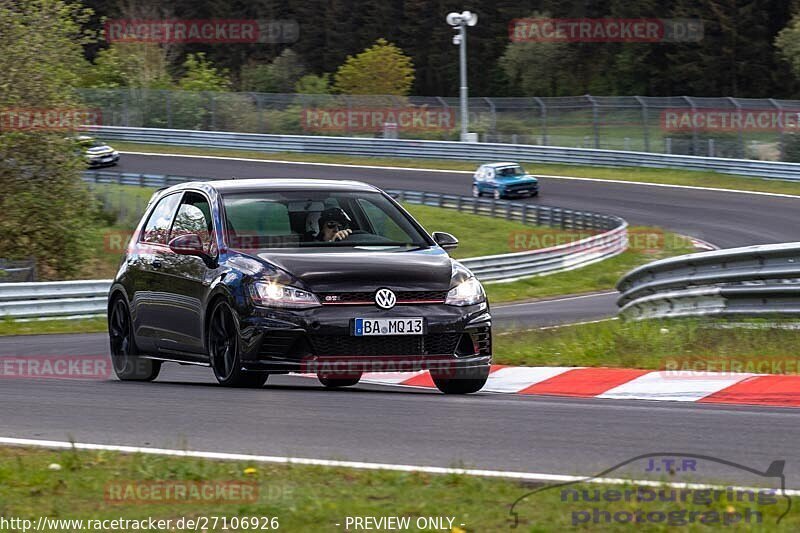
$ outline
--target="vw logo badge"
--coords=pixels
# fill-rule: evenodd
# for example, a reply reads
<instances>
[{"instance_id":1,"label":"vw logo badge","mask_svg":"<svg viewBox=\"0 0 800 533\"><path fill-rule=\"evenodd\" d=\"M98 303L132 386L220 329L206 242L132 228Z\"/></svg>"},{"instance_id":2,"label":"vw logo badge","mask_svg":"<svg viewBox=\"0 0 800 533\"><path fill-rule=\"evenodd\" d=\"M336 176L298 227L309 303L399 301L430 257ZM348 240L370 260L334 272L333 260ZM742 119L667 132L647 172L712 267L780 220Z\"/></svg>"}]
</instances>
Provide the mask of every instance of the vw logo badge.
<instances>
[{"instance_id":1,"label":"vw logo badge","mask_svg":"<svg viewBox=\"0 0 800 533\"><path fill-rule=\"evenodd\" d=\"M377 291L375 295L375 302L377 306L383 309L390 309L395 306L396 302L396 296L394 292L389 289L384 288Z\"/></svg>"}]
</instances>

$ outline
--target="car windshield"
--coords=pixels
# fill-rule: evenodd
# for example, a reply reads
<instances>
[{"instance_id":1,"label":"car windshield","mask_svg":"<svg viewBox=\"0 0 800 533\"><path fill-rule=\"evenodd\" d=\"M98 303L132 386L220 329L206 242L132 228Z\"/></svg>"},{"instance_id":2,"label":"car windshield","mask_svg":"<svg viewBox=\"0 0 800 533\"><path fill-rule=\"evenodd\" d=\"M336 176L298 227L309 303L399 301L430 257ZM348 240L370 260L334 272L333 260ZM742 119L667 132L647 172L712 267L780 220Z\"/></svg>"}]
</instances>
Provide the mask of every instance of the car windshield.
<instances>
[{"instance_id":1,"label":"car windshield","mask_svg":"<svg viewBox=\"0 0 800 533\"><path fill-rule=\"evenodd\" d=\"M105 146L105 143L92 138L81 138L83 139L78 139L78 143L82 146L86 148L100 147Z\"/></svg>"},{"instance_id":2,"label":"car windshield","mask_svg":"<svg viewBox=\"0 0 800 533\"><path fill-rule=\"evenodd\" d=\"M383 249L405 249L431 246L430 242L413 224L409 216L383 195L375 192L329 191L307 191L297 190L223 194L223 203L225 212L227 241L232 248L247 249L293 248L322 247L326 248L355 247L379 247ZM344 238L331 239L336 232L343 232Z\"/></svg>"},{"instance_id":3,"label":"car windshield","mask_svg":"<svg viewBox=\"0 0 800 533\"><path fill-rule=\"evenodd\" d=\"M503 177L515 176L522 175L525 173L522 167L518 165L514 166L504 167L497 170L498 176Z\"/></svg>"}]
</instances>

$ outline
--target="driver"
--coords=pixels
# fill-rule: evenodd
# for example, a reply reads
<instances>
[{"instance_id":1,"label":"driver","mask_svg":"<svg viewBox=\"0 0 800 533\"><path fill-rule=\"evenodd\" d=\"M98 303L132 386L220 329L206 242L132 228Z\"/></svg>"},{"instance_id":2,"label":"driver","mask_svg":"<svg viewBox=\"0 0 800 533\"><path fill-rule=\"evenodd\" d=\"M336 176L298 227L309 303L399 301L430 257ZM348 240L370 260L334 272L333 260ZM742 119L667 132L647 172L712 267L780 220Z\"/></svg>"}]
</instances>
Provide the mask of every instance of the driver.
<instances>
[{"instance_id":1,"label":"driver","mask_svg":"<svg viewBox=\"0 0 800 533\"><path fill-rule=\"evenodd\" d=\"M329 242L338 241L346 239L353 231L349 228L351 220L344 210L338 207L331 207L322 211L319 220L319 233L315 236L315 240Z\"/></svg>"}]
</instances>

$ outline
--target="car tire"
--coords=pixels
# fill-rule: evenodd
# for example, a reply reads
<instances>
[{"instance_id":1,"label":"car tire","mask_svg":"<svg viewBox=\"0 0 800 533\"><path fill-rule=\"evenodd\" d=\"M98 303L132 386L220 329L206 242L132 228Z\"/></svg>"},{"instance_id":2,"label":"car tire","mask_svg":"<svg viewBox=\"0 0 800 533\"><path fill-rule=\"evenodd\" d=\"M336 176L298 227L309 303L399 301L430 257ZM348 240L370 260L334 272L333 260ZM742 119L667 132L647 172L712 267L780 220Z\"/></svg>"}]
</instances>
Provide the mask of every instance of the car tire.
<instances>
[{"instance_id":1,"label":"car tire","mask_svg":"<svg viewBox=\"0 0 800 533\"><path fill-rule=\"evenodd\" d=\"M210 363L217 381L223 386L243 388L261 388L266 382L269 375L264 372L252 372L243 370L241 365L239 348L240 344L238 320L236 314L227 301L220 299L213 306L209 316L207 336Z\"/></svg>"},{"instance_id":2,"label":"car tire","mask_svg":"<svg viewBox=\"0 0 800 533\"><path fill-rule=\"evenodd\" d=\"M493 196L495 200L499 200L503 197L502 196L500 189L495 189L493 195Z\"/></svg>"},{"instance_id":3,"label":"car tire","mask_svg":"<svg viewBox=\"0 0 800 533\"><path fill-rule=\"evenodd\" d=\"M162 362L141 357L136 346L130 312L126 302L123 297L116 297L109 308L108 319L108 324L110 348L110 354L114 371L118 378L123 381L152 381L158 376Z\"/></svg>"},{"instance_id":4,"label":"car tire","mask_svg":"<svg viewBox=\"0 0 800 533\"><path fill-rule=\"evenodd\" d=\"M482 194L480 191L480 190L477 185L473 185L472 190L472 195L474 198L478 198L482 196Z\"/></svg>"},{"instance_id":5,"label":"car tire","mask_svg":"<svg viewBox=\"0 0 800 533\"><path fill-rule=\"evenodd\" d=\"M444 394L468 394L477 392L483 388L489 376L490 368L488 365L482 367L457 370L453 373L448 373L444 375L431 372L432 379L436 387Z\"/></svg>"},{"instance_id":6,"label":"car tire","mask_svg":"<svg viewBox=\"0 0 800 533\"><path fill-rule=\"evenodd\" d=\"M334 388L352 386L358 384L362 376L362 373L345 377L335 378L321 373L316 375L321 384L328 388Z\"/></svg>"}]
</instances>

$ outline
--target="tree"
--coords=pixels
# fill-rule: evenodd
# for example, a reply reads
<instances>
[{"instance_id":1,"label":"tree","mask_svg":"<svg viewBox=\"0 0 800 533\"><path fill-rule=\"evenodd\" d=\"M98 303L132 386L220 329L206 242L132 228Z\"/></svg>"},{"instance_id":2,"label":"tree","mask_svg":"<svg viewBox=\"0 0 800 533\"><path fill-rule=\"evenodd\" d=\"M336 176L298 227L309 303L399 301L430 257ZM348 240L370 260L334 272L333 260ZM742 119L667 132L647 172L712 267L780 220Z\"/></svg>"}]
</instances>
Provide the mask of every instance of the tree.
<instances>
[{"instance_id":1,"label":"tree","mask_svg":"<svg viewBox=\"0 0 800 533\"><path fill-rule=\"evenodd\" d=\"M82 86L100 88L117 88L121 87L136 88L168 88L173 84L167 69L169 65L165 50L156 43L134 43L118 42L113 44L108 48L100 51L95 59L93 68L89 70L82 80Z\"/></svg>"},{"instance_id":2,"label":"tree","mask_svg":"<svg viewBox=\"0 0 800 533\"><path fill-rule=\"evenodd\" d=\"M326 73L319 76L310 74L304 76L298 80L294 87L294 92L302 94L326 94L330 93L330 75Z\"/></svg>"},{"instance_id":3,"label":"tree","mask_svg":"<svg viewBox=\"0 0 800 533\"><path fill-rule=\"evenodd\" d=\"M403 53L401 49L383 39L379 38L374 45L355 56L348 56L344 64L340 66L335 75L334 87L338 92L346 94L369 94L408 95L414 80L414 69L411 59Z\"/></svg>"},{"instance_id":4,"label":"tree","mask_svg":"<svg viewBox=\"0 0 800 533\"><path fill-rule=\"evenodd\" d=\"M195 54L189 54L183 64L185 72L178 83L178 88L187 91L207 91L222 92L230 88L230 82L227 76L227 72L218 70L211 62L207 60L204 53L199 52Z\"/></svg>"},{"instance_id":5,"label":"tree","mask_svg":"<svg viewBox=\"0 0 800 533\"><path fill-rule=\"evenodd\" d=\"M795 14L785 28L781 30L775 40L775 46L777 47L780 57L788 61L795 76L800 77L800 14Z\"/></svg>"},{"instance_id":6,"label":"tree","mask_svg":"<svg viewBox=\"0 0 800 533\"><path fill-rule=\"evenodd\" d=\"M241 79L242 88L247 91L283 93L291 92L294 86L305 73L306 69L298 54L287 48L269 64L263 64L247 65L242 68Z\"/></svg>"},{"instance_id":7,"label":"tree","mask_svg":"<svg viewBox=\"0 0 800 533\"><path fill-rule=\"evenodd\" d=\"M47 279L75 274L89 254L86 242L87 227L92 224L93 204L92 196L81 178L82 162L76 155L74 142L66 138L70 133L7 129L0 132L0 237L0 257L9 259L36 258L40 277ZM6 0L0 3L0 68L3 78L0 84L0 106L5 109L64 109L81 107L73 89L87 65L82 55L82 46L94 38L82 28L91 17L91 11L67 0Z\"/></svg>"}]
</instances>

